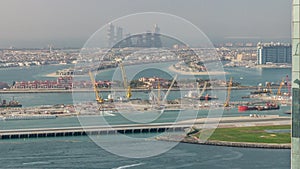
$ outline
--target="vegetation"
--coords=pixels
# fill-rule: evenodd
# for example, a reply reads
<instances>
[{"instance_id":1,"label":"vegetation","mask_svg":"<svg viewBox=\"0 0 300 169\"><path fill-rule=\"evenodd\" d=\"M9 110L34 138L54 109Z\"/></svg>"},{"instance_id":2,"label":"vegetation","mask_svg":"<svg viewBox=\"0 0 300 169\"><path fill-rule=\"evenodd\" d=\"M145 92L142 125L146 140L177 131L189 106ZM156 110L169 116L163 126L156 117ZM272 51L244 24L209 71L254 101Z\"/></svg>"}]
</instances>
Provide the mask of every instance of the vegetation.
<instances>
[{"instance_id":1,"label":"vegetation","mask_svg":"<svg viewBox=\"0 0 300 169\"><path fill-rule=\"evenodd\" d=\"M277 132L271 133L265 131L268 130L275 130L286 129L290 129L290 128L289 124L285 126L266 126L248 127L228 128L217 128L214 132L209 139L210 140L226 141L231 142L245 142L266 143L276 143L281 144L286 143L290 143L291 141L290 137L291 137L290 133L281 133ZM202 132L201 132L197 134L199 135L200 134L206 134Z\"/></svg>"}]
</instances>

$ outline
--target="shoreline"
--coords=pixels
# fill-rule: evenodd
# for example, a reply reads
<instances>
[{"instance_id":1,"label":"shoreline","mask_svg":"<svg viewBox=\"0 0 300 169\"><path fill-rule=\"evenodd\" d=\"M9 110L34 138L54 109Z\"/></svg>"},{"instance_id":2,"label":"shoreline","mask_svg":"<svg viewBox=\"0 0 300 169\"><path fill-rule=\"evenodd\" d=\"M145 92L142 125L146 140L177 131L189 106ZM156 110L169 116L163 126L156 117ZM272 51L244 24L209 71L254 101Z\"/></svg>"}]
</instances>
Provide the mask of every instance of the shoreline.
<instances>
[{"instance_id":1,"label":"shoreline","mask_svg":"<svg viewBox=\"0 0 300 169\"><path fill-rule=\"evenodd\" d=\"M250 148L258 148L279 149L291 149L291 143L270 143L248 142L234 142L230 141L212 140L199 140L198 138L190 137L185 137L185 134L178 134L171 136L162 136L154 138L159 141L179 142L183 143L194 144L204 145L221 146L233 147ZM217 128L231 128L263 126L273 125L278 126L290 125L291 122L289 118L276 115L270 115L265 117L255 118L246 116L240 117L229 117L223 118L218 122L218 118L214 118L210 119L210 123L219 123ZM186 120L181 122L182 124L186 123L191 124L191 122L195 126L199 128L203 127L206 119L200 119L193 120Z\"/></svg>"},{"instance_id":2,"label":"shoreline","mask_svg":"<svg viewBox=\"0 0 300 169\"><path fill-rule=\"evenodd\" d=\"M0 94L19 93L64 93L89 92L93 92L95 91L91 88L78 88L74 89L54 88L36 88L32 89L28 88L24 89L18 88L11 88L13 89L0 90ZM238 87L232 87L232 90L246 90L257 89L257 87L255 86L240 86ZM132 88L132 91L135 92L143 92L152 91L147 88ZM119 91L125 91L125 90L120 88L120 89L103 88L100 90L104 92ZM191 89L172 88L171 91L188 91ZM219 88L209 89L211 88L209 88L205 90L227 90L227 88L221 87ZM272 87L272 89L276 89L278 87ZM161 89L164 90L168 90L166 89Z\"/></svg>"},{"instance_id":3,"label":"shoreline","mask_svg":"<svg viewBox=\"0 0 300 169\"><path fill-rule=\"evenodd\" d=\"M225 72L207 72L209 71L203 72L188 72L175 69L173 65L172 65L168 67L168 70L182 75L220 75L224 74L222 75L228 74Z\"/></svg>"}]
</instances>

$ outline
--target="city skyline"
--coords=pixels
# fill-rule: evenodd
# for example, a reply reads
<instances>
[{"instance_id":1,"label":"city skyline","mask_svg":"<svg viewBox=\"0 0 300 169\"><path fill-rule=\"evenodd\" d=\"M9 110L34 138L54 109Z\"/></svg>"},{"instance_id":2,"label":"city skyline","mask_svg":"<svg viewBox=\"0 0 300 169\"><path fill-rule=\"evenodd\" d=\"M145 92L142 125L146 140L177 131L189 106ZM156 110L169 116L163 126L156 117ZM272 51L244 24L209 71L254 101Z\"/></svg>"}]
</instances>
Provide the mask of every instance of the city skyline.
<instances>
[{"instance_id":1,"label":"city skyline","mask_svg":"<svg viewBox=\"0 0 300 169\"><path fill-rule=\"evenodd\" d=\"M207 35L210 40L214 43L230 41L241 41L245 40L252 41L290 41L291 27L290 23L291 13L291 4L289 1L271 0L260 1L256 0L250 1L246 1L228 0L223 2L206 0L185 2L181 1L129 1L122 1L118 0L108 1L82 1L78 0L72 1L68 0L62 1L43 1L29 0L25 1L14 0L10 1L0 1L1 26L0 29L0 48L6 48L13 46L18 48L37 47L45 47L49 44L53 44L56 47L82 47L88 38L101 27L115 19L126 15L143 12L150 12L154 11L168 13L184 18L194 24ZM165 30L170 29L162 26L161 29ZM187 36L192 38L192 34ZM138 23L135 27L139 27Z\"/></svg>"}]
</instances>

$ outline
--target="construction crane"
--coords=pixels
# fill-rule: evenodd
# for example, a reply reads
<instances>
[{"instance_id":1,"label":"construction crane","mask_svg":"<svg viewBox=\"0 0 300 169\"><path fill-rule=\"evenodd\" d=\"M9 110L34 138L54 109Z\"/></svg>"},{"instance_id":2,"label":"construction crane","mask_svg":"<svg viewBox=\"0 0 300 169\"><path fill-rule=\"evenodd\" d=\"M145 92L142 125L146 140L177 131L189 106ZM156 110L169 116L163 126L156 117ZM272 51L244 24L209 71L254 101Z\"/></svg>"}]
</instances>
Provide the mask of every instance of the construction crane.
<instances>
[{"instance_id":1,"label":"construction crane","mask_svg":"<svg viewBox=\"0 0 300 169\"><path fill-rule=\"evenodd\" d=\"M162 101L164 103L166 100L175 82L177 78L177 73L174 78L173 79L173 80L170 85Z\"/></svg>"},{"instance_id":2,"label":"construction crane","mask_svg":"<svg viewBox=\"0 0 300 169\"><path fill-rule=\"evenodd\" d=\"M268 90L270 94L273 94L271 86L271 83L269 82L267 82L267 92Z\"/></svg>"},{"instance_id":3,"label":"construction crane","mask_svg":"<svg viewBox=\"0 0 300 169\"><path fill-rule=\"evenodd\" d=\"M201 97L205 91L207 86L207 83L209 82L205 81L204 85L201 92L200 91L199 98L201 98Z\"/></svg>"},{"instance_id":4,"label":"construction crane","mask_svg":"<svg viewBox=\"0 0 300 169\"><path fill-rule=\"evenodd\" d=\"M158 91L157 96L157 103L160 107L161 101L160 103L161 97L161 90L160 81L158 81L157 88L158 89L157 93Z\"/></svg>"},{"instance_id":5,"label":"construction crane","mask_svg":"<svg viewBox=\"0 0 300 169\"><path fill-rule=\"evenodd\" d=\"M224 102L224 107L229 107L230 96L231 92L232 82L232 78L231 76L228 86L227 97L225 103Z\"/></svg>"},{"instance_id":6,"label":"construction crane","mask_svg":"<svg viewBox=\"0 0 300 169\"><path fill-rule=\"evenodd\" d=\"M291 94L291 83L290 83L288 75L286 75L286 83L288 90L288 96L292 95Z\"/></svg>"},{"instance_id":7,"label":"construction crane","mask_svg":"<svg viewBox=\"0 0 300 169\"><path fill-rule=\"evenodd\" d=\"M89 71L89 75L92 83L95 94L96 99L97 103L101 104L104 103L104 99L99 96L98 86L97 86L94 76L91 71Z\"/></svg>"},{"instance_id":8,"label":"construction crane","mask_svg":"<svg viewBox=\"0 0 300 169\"><path fill-rule=\"evenodd\" d=\"M284 84L284 77L281 82L277 92L277 96L281 96L282 95L281 91L282 87Z\"/></svg>"},{"instance_id":9,"label":"construction crane","mask_svg":"<svg viewBox=\"0 0 300 169\"><path fill-rule=\"evenodd\" d=\"M124 88L126 91L126 98L129 99L130 99L132 95L131 90L130 84L129 86L128 83L126 73L124 67L124 66L121 59L116 59L116 62L118 62L121 72L123 81Z\"/></svg>"}]
</instances>

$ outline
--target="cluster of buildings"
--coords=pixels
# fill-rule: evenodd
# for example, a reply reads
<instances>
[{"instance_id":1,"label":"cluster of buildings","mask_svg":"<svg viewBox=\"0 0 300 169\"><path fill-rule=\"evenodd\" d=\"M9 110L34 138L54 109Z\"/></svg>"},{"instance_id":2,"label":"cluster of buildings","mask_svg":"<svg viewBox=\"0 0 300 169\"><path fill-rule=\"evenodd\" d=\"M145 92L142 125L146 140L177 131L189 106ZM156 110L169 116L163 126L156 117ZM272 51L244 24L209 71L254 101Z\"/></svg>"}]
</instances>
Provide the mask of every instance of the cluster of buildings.
<instances>
[{"instance_id":1,"label":"cluster of buildings","mask_svg":"<svg viewBox=\"0 0 300 169\"><path fill-rule=\"evenodd\" d=\"M231 42L227 42L225 43L215 44L216 47L255 47L256 45L256 43L250 42L234 42L236 43Z\"/></svg>"},{"instance_id":2,"label":"cluster of buildings","mask_svg":"<svg viewBox=\"0 0 300 169\"><path fill-rule=\"evenodd\" d=\"M74 81L72 76L61 76L63 77L59 77L55 80L43 80L27 81L23 81L17 82L19 81L14 82L12 86L10 87L13 89L63 89L82 88L92 88L93 86L92 82L90 81L83 81L85 80L79 81ZM110 81L97 81L97 86L100 88L110 88L112 84L112 82Z\"/></svg>"},{"instance_id":3,"label":"cluster of buildings","mask_svg":"<svg viewBox=\"0 0 300 169\"><path fill-rule=\"evenodd\" d=\"M107 34L108 47L120 48L127 47L135 47L150 48L155 47L153 48L158 48L162 47L161 35L160 34L160 29L157 24L155 24L152 32L149 31L145 33L141 34L134 35L126 34L125 38L123 40L123 28L118 26L114 26L114 25L110 23L108 27Z\"/></svg>"},{"instance_id":4,"label":"cluster of buildings","mask_svg":"<svg viewBox=\"0 0 300 169\"><path fill-rule=\"evenodd\" d=\"M150 88L148 89L152 88L156 89L160 87L159 86L162 88L167 88L171 85L172 81L170 80L165 79L157 77L141 77L143 78L139 78L138 81L142 83L144 85L140 87L146 88ZM176 88L176 83L174 85Z\"/></svg>"},{"instance_id":5,"label":"cluster of buildings","mask_svg":"<svg viewBox=\"0 0 300 169\"><path fill-rule=\"evenodd\" d=\"M52 80L44 80L26 81L15 81L11 87L11 88L16 89L71 89L73 86L73 78L70 76L63 76L65 77L60 77L56 80L50 81Z\"/></svg>"},{"instance_id":6,"label":"cluster of buildings","mask_svg":"<svg viewBox=\"0 0 300 169\"><path fill-rule=\"evenodd\" d=\"M217 50L220 56L225 60L230 60L231 62L226 64L225 66L246 66L252 67L256 65L263 65L290 64L292 63L292 47L290 44L280 43L264 43L258 42L260 43L257 43L256 47L243 47L229 48L225 47L217 48Z\"/></svg>"},{"instance_id":7,"label":"cluster of buildings","mask_svg":"<svg viewBox=\"0 0 300 169\"><path fill-rule=\"evenodd\" d=\"M50 47L49 49L31 49L33 50L25 49L27 50L22 49L18 50L19 49L12 49L0 50L0 68L3 67L24 67L40 65L57 64L68 64L74 62L78 56L79 52L79 50L54 50Z\"/></svg>"}]
</instances>

